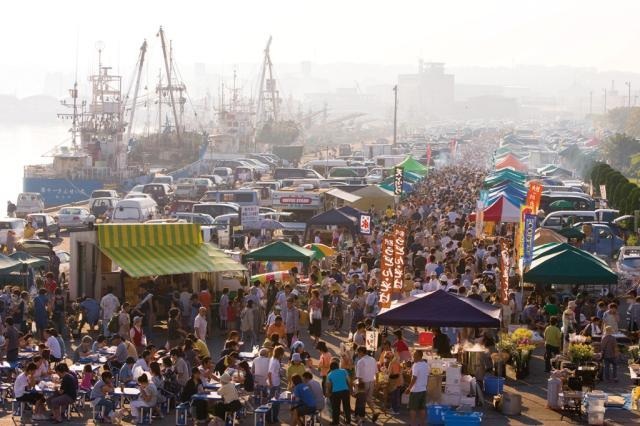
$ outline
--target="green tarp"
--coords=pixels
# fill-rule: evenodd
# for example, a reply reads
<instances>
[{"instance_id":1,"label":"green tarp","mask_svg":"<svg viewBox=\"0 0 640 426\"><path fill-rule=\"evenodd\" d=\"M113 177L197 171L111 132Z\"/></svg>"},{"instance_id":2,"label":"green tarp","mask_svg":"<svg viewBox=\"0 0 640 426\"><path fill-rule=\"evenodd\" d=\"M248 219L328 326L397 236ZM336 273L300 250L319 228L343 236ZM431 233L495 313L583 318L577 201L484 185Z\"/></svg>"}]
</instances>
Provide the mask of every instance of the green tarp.
<instances>
[{"instance_id":1,"label":"green tarp","mask_svg":"<svg viewBox=\"0 0 640 426\"><path fill-rule=\"evenodd\" d=\"M569 285L592 284L615 284L618 280L617 274L607 266L605 262L589 253L564 243L549 243L536 248L534 252L533 261L529 268L524 274L523 278L525 282L537 284L564 284Z\"/></svg>"},{"instance_id":2,"label":"green tarp","mask_svg":"<svg viewBox=\"0 0 640 426\"><path fill-rule=\"evenodd\" d=\"M309 263L315 255L315 253L302 247L282 241L277 241L266 246L253 250L242 256L243 262L254 261L283 261Z\"/></svg>"},{"instance_id":3,"label":"green tarp","mask_svg":"<svg viewBox=\"0 0 640 426\"><path fill-rule=\"evenodd\" d=\"M413 157L409 155L400 163L395 166L398 167L403 167L405 172L410 172L415 173L421 175L426 175L428 171L427 167L413 158Z\"/></svg>"}]
</instances>

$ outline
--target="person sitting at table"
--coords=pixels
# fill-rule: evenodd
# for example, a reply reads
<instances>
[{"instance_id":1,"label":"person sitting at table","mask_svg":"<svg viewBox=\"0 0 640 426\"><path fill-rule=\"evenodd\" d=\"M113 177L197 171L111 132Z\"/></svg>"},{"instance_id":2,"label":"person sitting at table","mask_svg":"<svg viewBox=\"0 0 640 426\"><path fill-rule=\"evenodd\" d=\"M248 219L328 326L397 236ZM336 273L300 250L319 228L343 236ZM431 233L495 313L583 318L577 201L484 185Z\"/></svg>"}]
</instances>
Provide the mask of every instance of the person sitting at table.
<instances>
[{"instance_id":1,"label":"person sitting at table","mask_svg":"<svg viewBox=\"0 0 640 426\"><path fill-rule=\"evenodd\" d=\"M122 338L119 334L114 334L111 340L112 345L116 346L116 350L114 354L108 357L108 363L112 366L116 368L120 368L125 362L128 356L127 348Z\"/></svg>"},{"instance_id":2,"label":"person sitting at table","mask_svg":"<svg viewBox=\"0 0 640 426\"><path fill-rule=\"evenodd\" d=\"M594 336L602 336L602 323L601 319L596 316L592 316L588 324L584 327L580 333L583 336L593 337Z\"/></svg>"},{"instance_id":3,"label":"person sitting at table","mask_svg":"<svg viewBox=\"0 0 640 426\"><path fill-rule=\"evenodd\" d=\"M199 358L202 359L206 357L210 357L210 352L207 345L203 340L198 338L193 334L188 334L186 338L193 342L193 346Z\"/></svg>"},{"instance_id":4,"label":"person sitting at table","mask_svg":"<svg viewBox=\"0 0 640 426\"><path fill-rule=\"evenodd\" d=\"M48 404L53 413L53 420L52 422L57 424L62 423L62 414L64 409L76 400L78 388L78 382L76 376L70 372L68 367L65 363L60 363L55 368L56 373L61 377L60 387L48 401Z\"/></svg>"},{"instance_id":5,"label":"person sitting at table","mask_svg":"<svg viewBox=\"0 0 640 426\"><path fill-rule=\"evenodd\" d=\"M137 380L140 376L149 371L149 364L151 361L151 354L148 350L144 350L138 359L135 363L132 370L133 380Z\"/></svg>"},{"instance_id":6,"label":"person sitting at table","mask_svg":"<svg viewBox=\"0 0 640 426\"><path fill-rule=\"evenodd\" d=\"M255 383L254 377L248 362L245 359L238 364L238 370L243 374L242 384L245 391L247 392L254 393Z\"/></svg>"},{"instance_id":7,"label":"person sitting at table","mask_svg":"<svg viewBox=\"0 0 640 426\"><path fill-rule=\"evenodd\" d=\"M192 401L192 397L197 394L205 393L205 392L201 378L201 371L197 368L193 368L191 372L191 377L186 383L180 395L180 400L187 403L191 402L191 406L192 414L198 423L208 419L207 401L203 399L196 399Z\"/></svg>"},{"instance_id":8,"label":"person sitting at table","mask_svg":"<svg viewBox=\"0 0 640 426\"><path fill-rule=\"evenodd\" d=\"M123 365L120 370L118 375L118 379L121 384L126 384L135 380L133 376L133 368L136 362L133 357L128 357Z\"/></svg>"},{"instance_id":9,"label":"person sitting at table","mask_svg":"<svg viewBox=\"0 0 640 426\"><path fill-rule=\"evenodd\" d=\"M164 394L164 379L158 362L154 361L150 363L150 369L151 381L155 386L158 390L157 405L165 402L166 398ZM161 414L158 407L154 407L154 411L158 410L157 413Z\"/></svg>"},{"instance_id":10,"label":"person sitting at table","mask_svg":"<svg viewBox=\"0 0 640 426\"><path fill-rule=\"evenodd\" d=\"M162 367L162 372L164 383L164 387L165 391L176 396L180 394L182 391L183 386L177 381L177 376L173 367L173 364L170 357L167 356L161 359Z\"/></svg>"},{"instance_id":11,"label":"person sitting at table","mask_svg":"<svg viewBox=\"0 0 640 426\"><path fill-rule=\"evenodd\" d=\"M299 353L294 353L291 358L291 362L287 368L286 373L288 384L288 389L292 390L294 385L291 378L295 375L303 376L302 375L306 370L304 364L302 363L302 359Z\"/></svg>"},{"instance_id":12,"label":"person sitting at table","mask_svg":"<svg viewBox=\"0 0 640 426\"><path fill-rule=\"evenodd\" d=\"M25 335L20 337L19 343L20 349L31 349L34 345L33 339L33 335L30 333L25 334Z\"/></svg>"},{"instance_id":13,"label":"person sitting at table","mask_svg":"<svg viewBox=\"0 0 640 426\"><path fill-rule=\"evenodd\" d=\"M35 363L31 362L27 366L24 371L17 376L14 385L14 395L16 401L35 405L32 418L34 420L49 420L45 413L44 396L40 393L33 390L37 380L35 374L38 368Z\"/></svg>"},{"instance_id":14,"label":"person sitting at table","mask_svg":"<svg viewBox=\"0 0 640 426\"><path fill-rule=\"evenodd\" d=\"M316 413L316 405L315 396L311 388L308 384L303 382L301 375L296 374L291 377L291 379L293 386L293 394L295 398L295 402L291 409L292 415L292 421L293 425L303 425L302 419L306 415Z\"/></svg>"},{"instance_id":15,"label":"person sitting at table","mask_svg":"<svg viewBox=\"0 0 640 426\"><path fill-rule=\"evenodd\" d=\"M229 368L234 368L239 359L239 355L238 352L232 352L227 355L222 357L216 364L213 371L221 375Z\"/></svg>"},{"instance_id":16,"label":"person sitting at table","mask_svg":"<svg viewBox=\"0 0 640 426\"><path fill-rule=\"evenodd\" d=\"M57 337L57 330L50 328L44 330L44 335L46 342L47 348L52 352L50 357L52 362L58 362L62 360L63 356L62 348Z\"/></svg>"},{"instance_id":17,"label":"person sitting at table","mask_svg":"<svg viewBox=\"0 0 640 426\"><path fill-rule=\"evenodd\" d=\"M101 373L101 379L97 381L91 390L90 397L91 403L95 408L98 413L102 411L104 419L111 418L112 422L115 416L114 405L113 401L107 396L114 391L113 376L111 372L106 371Z\"/></svg>"},{"instance_id":18,"label":"person sitting at table","mask_svg":"<svg viewBox=\"0 0 640 426\"><path fill-rule=\"evenodd\" d=\"M107 346L107 340L105 336L103 335L99 335L93 343L91 349L92 353L97 354L104 348Z\"/></svg>"},{"instance_id":19,"label":"person sitting at table","mask_svg":"<svg viewBox=\"0 0 640 426\"><path fill-rule=\"evenodd\" d=\"M239 352L239 345L237 341L235 340L230 339L230 340L225 341L224 349L222 351L220 357L224 357L233 352Z\"/></svg>"},{"instance_id":20,"label":"person sitting at table","mask_svg":"<svg viewBox=\"0 0 640 426\"><path fill-rule=\"evenodd\" d=\"M217 391L222 399L222 401L215 406L214 410L215 416L223 420L224 421L226 413L236 412L242 408L242 407L236 385L232 380L230 375L226 373L223 373L220 378L221 387Z\"/></svg>"},{"instance_id":21,"label":"person sitting at table","mask_svg":"<svg viewBox=\"0 0 640 426\"><path fill-rule=\"evenodd\" d=\"M34 374L34 377L37 381L42 379L47 378L52 374L49 368L49 362L41 355L37 355L33 357L32 361L36 366L37 368Z\"/></svg>"},{"instance_id":22,"label":"person sitting at table","mask_svg":"<svg viewBox=\"0 0 640 426\"><path fill-rule=\"evenodd\" d=\"M72 360L74 363L78 363L82 359L86 359L91 355L92 351L92 345L93 341L91 337L87 335L83 337L80 344L73 353Z\"/></svg>"},{"instance_id":23,"label":"person sitting at table","mask_svg":"<svg viewBox=\"0 0 640 426\"><path fill-rule=\"evenodd\" d=\"M204 380L209 381L214 380L218 380L213 373L214 366L212 363L211 357L206 357L202 359L202 362L199 367L200 373L200 377Z\"/></svg>"},{"instance_id":24,"label":"person sitting at table","mask_svg":"<svg viewBox=\"0 0 640 426\"><path fill-rule=\"evenodd\" d=\"M93 364L86 364L83 368L81 381L79 386L80 390L89 391L93 388L94 383L94 379Z\"/></svg>"},{"instance_id":25,"label":"person sitting at table","mask_svg":"<svg viewBox=\"0 0 640 426\"><path fill-rule=\"evenodd\" d=\"M183 357L186 362L188 367L188 372L193 367L199 366L199 360L196 352L194 348L193 343L190 339L185 339L182 348Z\"/></svg>"},{"instance_id":26,"label":"person sitting at table","mask_svg":"<svg viewBox=\"0 0 640 426\"><path fill-rule=\"evenodd\" d=\"M175 348L170 350L170 354L171 360L173 364L173 370L176 375L176 380L181 386L185 385L189 378L189 369L183 353L181 348Z\"/></svg>"},{"instance_id":27,"label":"person sitting at table","mask_svg":"<svg viewBox=\"0 0 640 426\"><path fill-rule=\"evenodd\" d=\"M131 412L132 417L136 419L136 423L141 423L140 412L140 408L147 407L152 408L156 406L158 397L158 390L154 384L150 382L147 375L149 373L143 373L137 380L140 391L139 397L137 399L130 402Z\"/></svg>"}]
</instances>

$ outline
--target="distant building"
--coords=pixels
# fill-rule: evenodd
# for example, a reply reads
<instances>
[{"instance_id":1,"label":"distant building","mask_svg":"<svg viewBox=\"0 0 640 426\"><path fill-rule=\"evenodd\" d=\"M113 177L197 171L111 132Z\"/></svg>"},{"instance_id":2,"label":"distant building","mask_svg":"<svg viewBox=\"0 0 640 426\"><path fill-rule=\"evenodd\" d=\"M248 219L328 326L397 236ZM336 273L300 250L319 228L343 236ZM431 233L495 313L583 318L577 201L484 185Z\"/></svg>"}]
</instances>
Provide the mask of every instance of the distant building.
<instances>
[{"instance_id":1,"label":"distant building","mask_svg":"<svg viewBox=\"0 0 640 426\"><path fill-rule=\"evenodd\" d=\"M426 63L420 61L417 74L399 74L398 79L398 113L402 120L411 123L421 124L430 119L441 119L449 116L453 113L454 99L454 75L445 73L444 63Z\"/></svg>"}]
</instances>

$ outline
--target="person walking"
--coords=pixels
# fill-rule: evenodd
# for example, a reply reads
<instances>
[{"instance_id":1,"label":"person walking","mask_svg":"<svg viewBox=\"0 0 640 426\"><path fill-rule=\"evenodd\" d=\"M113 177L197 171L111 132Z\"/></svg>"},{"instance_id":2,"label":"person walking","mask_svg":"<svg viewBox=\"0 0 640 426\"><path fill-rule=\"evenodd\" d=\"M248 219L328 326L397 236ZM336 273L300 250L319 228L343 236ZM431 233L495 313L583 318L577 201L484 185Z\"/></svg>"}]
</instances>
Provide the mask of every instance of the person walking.
<instances>
[{"instance_id":1,"label":"person walking","mask_svg":"<svg viewBox=\"0 0 640 426\"><path fill-rule=\"evenodd\" d=\"M249 350L252 348L256 341L255 320L255 314L254 301L250 299L246 302L246 306L242 310L240 314L241 327L240 330L242 334L241 338L244 343L246 349Z\"/></svg>"},{"instance_id":2,"label":"person walking","mask_svg":"<svg viewBox=\"0 0 640 426\"><path fill-rule=\"evenodd\" d=\"M319 290L315 289L312 292L312 296L308 303L309 307L310 320L309 329L309 334L313 337L314 341L314 346L318 344L321 335L322 317L322 311L323 303L321 298L320 300L320 294Z\"/></svg>"},{"instance_id":3,"label":"person walking","mask_svg":"<svg viewBox=\"0 0 640 426\"><path fill-rule=\"evenodd\" d=\"M555 355L559 354L562 340L562 331L557 327L558 321L557 316L551 316L549 325L544 329L545 353L544 359L545 361L545 372L550 372L551 368L551 360Z\"/></svg>"},{"instance_id":4,"label":"person walking","mask_svg":"<svg viewBox=\"0 0 640 426\"><path fill-rule=\"evenodd\" d=\"M110 286L106 288L106 294L102 298L100 302L100 308L102 323L103 333L105 337L110 337L112 333L109 331L108 325L114 314L118 313L120 306L120 302L118 298L113 293L113 287Z\"/></svg>"},{"instance_id":5,"label":"person walking","mask_svg":"<svg viewBox=\"0 0 640 426\"><path fill-rule=\"evenodd\" d=\"M608 381L612 380L617 383L618 382L617 375L617 359L619 355L619 351L616 339L613 335L615 330L610 326L604 326L604 335L601 341L601 352L604 365L604 380L608 382Z\"/></svg>"},{"instance_id":6,"label":"person walking","mask_svg":"<svg viewBox=\"0 0 640 426\"><path fill-rule=\"evenodd\" d=\"M350 398L351 380L347 371L340 368L337 361L332 361L326 383L327 384L326 395L330 400L331 404L331 408L332 420L331 425L336 426L340 424L341 405L344 412L345 421L346 425L351 423L351 415Z\"/></svg>"},{"instance_id":7,"label":"person walking","mask_svg":"<svg viewBox=\"0 0 640 426\"><path fill-rule=\"evenodd\" d=\"M359 386L362 382L362 388L366 396L366 403L370 408L372 412L372 422L376 423L378 416L376 412L376 408L373 402L373 398L377 369L377 364L374 358L368 354L365 346L359 346L357 349L357 360L355 368L355 376L358 380Z\"/></svg>"},{"instance_id":8,"label":"person walking","mask_svg":"<svg viewBox=\"0 0 640 426\"><path fill-rule=\"evenodd\" d=\"M291 347L293 338L295 335L297 339L299 328L300 315L298 309L294 306L294 297L288 297L285 308L282 311L282 315L285 327L287 342L288 347Z\"/></svg>"},{"instance_id":9,"label":"person walking","mask_svg":"<svg viewBox=\"0 0 640 426\"><path fill-rule=\"evenodd\" d=\"M411 370L412 377L410 383L405 391L409 396L409 402L408 406L410 415L410 425L415 426L419 425L425 417L426 396L426 392L429 373L429 367L427 361L423 359L423 352L420 350L416 350L413 355L413 364Z\"/></svg>"}]
</instances>

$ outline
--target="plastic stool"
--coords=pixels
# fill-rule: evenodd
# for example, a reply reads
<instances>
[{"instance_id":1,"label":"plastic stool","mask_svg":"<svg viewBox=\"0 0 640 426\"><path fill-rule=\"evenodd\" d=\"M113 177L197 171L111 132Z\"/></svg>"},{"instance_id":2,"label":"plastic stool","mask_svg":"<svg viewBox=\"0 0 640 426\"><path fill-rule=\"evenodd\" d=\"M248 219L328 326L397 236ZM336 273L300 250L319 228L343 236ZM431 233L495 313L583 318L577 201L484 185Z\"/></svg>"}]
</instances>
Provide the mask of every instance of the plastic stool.
<instances>
[{"instance_id":1,"label":"plastic stool","mask_svg":"<svg viewBox=\"0 0 640 426\"><path fill-rule=\"evenodd\" d=\"M319 413L317 410L315 413L309 414L304 415L303 420L303 425L306 426L315 426L318 422L318 421L317 417Z\"/></svg>"},{"instance_id":2,"label":"plastic stool","mask_svg":"<svg viewBox=\"0 0 640 426\"><path fill-rule=\"evenodd\" d=\"M152 407L141 407L140 409L140 413L139 422L136 424L142 425L146 425L151 424L152 420Z\"/></svg>"},{"instance_id":3,"label":"plastic stool","mask_svg":"<svg viewBox=\"0 0 640 426\"><path fill-rule=\"evenodd\" d=\"M231 426L235 425L236 417L236 412L226 412L225 415L225 426Z\"/></svg>"},{"instance_id":4,"label":"plastic stool","mask_svg":"<svg viewBox=\"0 0 640 426\"><path fill-rule=\"evenodd\" d=\"M266 415L270 412L272 408L270 404L266 404L259 407L254 410L254 426L264 426L267 424L266 419Z\"/></svg>"},{"instance_id":5,"label":"plastic stool","mask_svg":"<svg viewBox=\"0 0 640 426\"><path fill-rule=\"evenodd\" d=\"M99 410L96 409L96 405L92 405L92 417L94 421L103 421L105 417L104 415L104 411L105 407L101 406Z\"/></svg>"},{"instance_id":6,"label":"plastic stool","mask_svg":"<svg viewBox=\"0 0 640 426\"><path fill-rule=\"evenodd\" d=\"M175 425L178 426L187 426L188 422L188 412L190 408L190 404L186 402L184 402L176 406L176 420Z\"/></svg>"}]
</instances>

